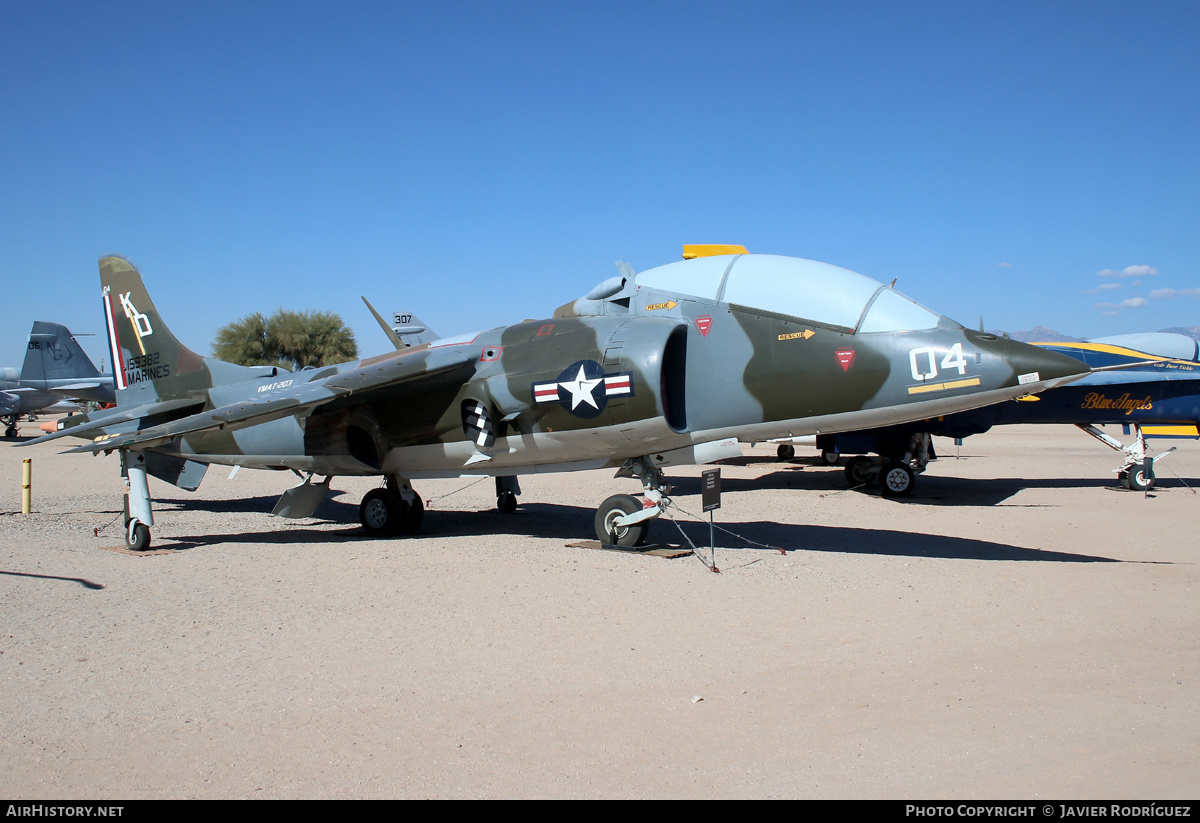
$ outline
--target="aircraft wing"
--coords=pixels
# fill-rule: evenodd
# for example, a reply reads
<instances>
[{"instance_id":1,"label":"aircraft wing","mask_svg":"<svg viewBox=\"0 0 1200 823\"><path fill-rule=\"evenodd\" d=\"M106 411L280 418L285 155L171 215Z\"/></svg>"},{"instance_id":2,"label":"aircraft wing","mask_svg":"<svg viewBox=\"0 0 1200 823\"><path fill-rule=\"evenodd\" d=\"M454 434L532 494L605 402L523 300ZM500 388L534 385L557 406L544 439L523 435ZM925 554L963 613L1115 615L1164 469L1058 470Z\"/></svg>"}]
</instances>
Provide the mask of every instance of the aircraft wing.
<instances>
[{"instance_id":1,"label":"aircraft wing","mask_svg":"<svg viewBox=\"0 0 1200 823\"><path fill-rule=\"evenodd\" d=\"M426 389L431 381L438 384L460 382L468 377L474 360L461 350L444 347L403 351L361 361L356 368L297 386L273 389L246 400L203 411L152 427L107 435L68 452L98 452L121 448L150 449L183 436L221 429L235 430L299 414L307 414L319 406L354 395L357 403Z\"/></svg>"},{"instance_id":2,"label":"aircraft wing","mask_svg":"<svg viewBox=\"0 0 1200 823\"><path fill-rule=\"evenodd\" d=\"M203 397L182 397L171 400L155 402L121 409L108 409L59 420L60 430L20 444L17 447L37 444L67 436L80 437L87 437L108 427L137 420L151 415L162 414L190 407L201 408L203 404Z\"/></svg>"}]
</instances>

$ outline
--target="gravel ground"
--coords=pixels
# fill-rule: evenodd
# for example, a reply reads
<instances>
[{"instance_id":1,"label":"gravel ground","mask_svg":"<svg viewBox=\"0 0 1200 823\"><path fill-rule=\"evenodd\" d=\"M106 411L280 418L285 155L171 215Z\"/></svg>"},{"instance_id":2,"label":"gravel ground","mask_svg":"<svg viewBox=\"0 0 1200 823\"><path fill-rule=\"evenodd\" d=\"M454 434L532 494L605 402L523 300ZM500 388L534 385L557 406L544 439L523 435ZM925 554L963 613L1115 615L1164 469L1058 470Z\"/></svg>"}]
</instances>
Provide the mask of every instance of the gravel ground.
<instances>
[{"instance_id":1,"label":"gravel ground","mask_svg":"<svg viewBox=\"0 0 1200 823\"><path fill-rule=\"evenodd\" d=\"M157 519L151 553L122 551L117 458L59 454L61 442L21 449L0 441L5 506L0 526L0 796L16 798L343 797L686 798L1196 798L1200 793L1199 517L1200 445L1187 441L1160 466L1160 485L1148 495L1114 489L1116 454L1070 427L1014 427L967 440L958 459L948 440L909 500L846 489L841 468L821 466L805 452L785 465L765 445L722 467L723 503L715 522L769 549L719 533L715 575L695 555L674 559L567 546L591 535L594 507L609 494L637 491L635 484L601 471L525 478L519 512L497 513L491 480L418 481L428 509L421 536L397 540L366 539L358 526L357 503L376 481L343 478L314 518L290 522L267 514L292 475L214 468L194 495L151 480ZM699 468L674 469L679 505L699 514ZM19 515L21 459L34 464L34 514ZM651 534L672 546L684 542L673 525L660 521ZM707 556L708 525L692 521L685 528Z\"/></svg>"}]
</instances>

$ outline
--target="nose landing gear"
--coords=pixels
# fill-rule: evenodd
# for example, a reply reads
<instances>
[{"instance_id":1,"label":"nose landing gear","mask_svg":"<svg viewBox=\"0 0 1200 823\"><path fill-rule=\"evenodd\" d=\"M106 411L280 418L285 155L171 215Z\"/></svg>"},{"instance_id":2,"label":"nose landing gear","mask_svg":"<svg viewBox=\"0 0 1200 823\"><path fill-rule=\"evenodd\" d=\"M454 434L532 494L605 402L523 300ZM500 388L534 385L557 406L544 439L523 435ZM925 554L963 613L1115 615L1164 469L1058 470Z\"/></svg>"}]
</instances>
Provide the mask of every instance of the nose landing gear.
<instances>
[{"instance_id":1,"label":"nose landing gear","mask_svg":"<svg viewBox=\"0 0 1200 823\"><path fill-rule=\"evenodd\" d=\"M596 535L602 544L623 547L634 547L644 544L651 520L658 518L671 503L669 496L672 489L661 469L648 457L630 458L616 473L616 477L638 477L643 481L643 499L628 495L615 495L605 500L597 510L594 523Z\"/></svg>"}]
</instances>

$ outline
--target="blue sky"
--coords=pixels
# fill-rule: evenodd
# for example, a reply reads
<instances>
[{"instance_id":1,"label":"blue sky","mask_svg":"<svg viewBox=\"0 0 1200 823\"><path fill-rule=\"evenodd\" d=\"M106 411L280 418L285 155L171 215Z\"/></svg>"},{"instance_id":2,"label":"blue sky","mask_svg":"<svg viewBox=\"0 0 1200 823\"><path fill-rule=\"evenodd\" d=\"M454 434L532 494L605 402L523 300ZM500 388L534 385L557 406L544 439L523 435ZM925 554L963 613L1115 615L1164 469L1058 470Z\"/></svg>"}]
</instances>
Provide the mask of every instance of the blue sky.
<instances>
[{"instance_id":1,"label":"blue sky","mask_svg":"<svg viewBox=\"0 0 1200 823\"><path fill-rule=\"evenodd\" d=\"M102 332L96 259L110 252L127 256L140 267L160 310L181 340L206 355L219 326L252 312L283 308L336 310L355 330L364 356L388 346L358 297L365 294L382 311L411 308L444 335L544 316L615 273L614 261L626 260L639 270L677 260L683 243L719 242L835 263L885 281L964 324L1016 330L1043 324L1079 337L1200 325L1200 161L1200 3L859 3L189 2L0 2L0 248L6 260L0 365L19 366L32 320L58 320L80 333ZM98 361L104 350L99 337L83 339Z\"/></svg>"}]
</instances>

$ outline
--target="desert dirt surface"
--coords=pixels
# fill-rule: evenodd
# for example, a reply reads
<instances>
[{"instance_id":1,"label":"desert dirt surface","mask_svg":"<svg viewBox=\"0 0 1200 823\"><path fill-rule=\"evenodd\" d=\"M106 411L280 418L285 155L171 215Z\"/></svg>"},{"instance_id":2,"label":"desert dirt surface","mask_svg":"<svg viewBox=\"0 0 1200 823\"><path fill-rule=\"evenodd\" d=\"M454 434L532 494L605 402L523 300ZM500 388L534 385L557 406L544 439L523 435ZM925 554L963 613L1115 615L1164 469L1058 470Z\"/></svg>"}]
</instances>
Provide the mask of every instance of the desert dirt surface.
<instances>
[{"instance_id":1,"label":"desert dirt surface","mask_svg":"<svg viewBox=\"0 0 1200 823\"><path fill-rule=\"evenodd\" d=\"M781 464L772 445L744 446L744 458L722 465L723 498L715 523L770 549L718 532L715 574L695 555L675 559L567 546L592 536L594 509L607 495L639 491L609 471L523 477L520 510L499 514L492 480L416 481L428 511L419 537L367 539L358 524L358 501L378 480L339 478L315 518L288 521L268 515L292 474L213 467L196 494L151 479L156 518L151 553L124 553L117 458L61 454L63 441L22 448L0 440L0 674L0 797L57 799L186 798L658 798L1171 799L1200 797L1200 494L1200 444L1188 440L1158 467L1159 483L1148 495L1115 488L1116 454L1070 426L1005 428L964 442L935 441L940 454L907 500L847 489L841 467L826 467L807 449ZM671 469L680 507L700 515L699 467ZM34 514L19 515L22 459L33 458ZM708 553L708 523L678 515L688 535ZM673 523L660 520L650 535L668 545L685 545Z\"/></svg>"}]
</instances>

